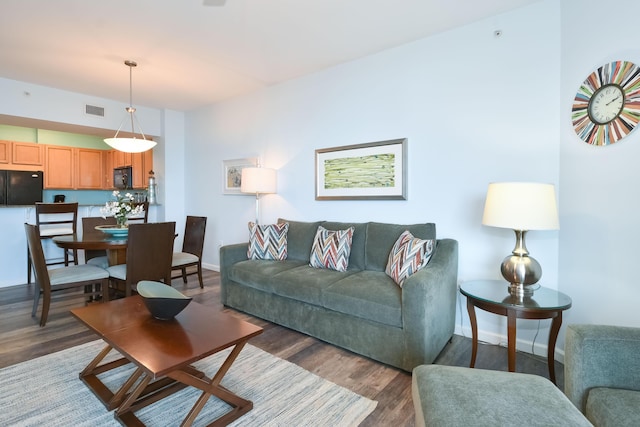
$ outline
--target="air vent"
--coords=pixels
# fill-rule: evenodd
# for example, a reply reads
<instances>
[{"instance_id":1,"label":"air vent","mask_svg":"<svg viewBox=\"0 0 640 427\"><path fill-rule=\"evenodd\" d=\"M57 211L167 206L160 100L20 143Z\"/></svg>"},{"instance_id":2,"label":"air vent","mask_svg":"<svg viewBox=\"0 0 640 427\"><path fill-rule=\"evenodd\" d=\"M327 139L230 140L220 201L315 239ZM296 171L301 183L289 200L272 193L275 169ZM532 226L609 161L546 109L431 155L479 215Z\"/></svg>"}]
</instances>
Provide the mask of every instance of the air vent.
<instances>
[{"instance_id":1,"label":"air vent","mask_svg":"<svg viewBox=\"0 0 640 427\"><path fill-rule=\"evenodd\" d=\"M104 107L95 106L86 104L88 105L85 105L85 113L89 115L99 116L100 117L104 117L105 113Z\"/></svg>"}]
</instances>

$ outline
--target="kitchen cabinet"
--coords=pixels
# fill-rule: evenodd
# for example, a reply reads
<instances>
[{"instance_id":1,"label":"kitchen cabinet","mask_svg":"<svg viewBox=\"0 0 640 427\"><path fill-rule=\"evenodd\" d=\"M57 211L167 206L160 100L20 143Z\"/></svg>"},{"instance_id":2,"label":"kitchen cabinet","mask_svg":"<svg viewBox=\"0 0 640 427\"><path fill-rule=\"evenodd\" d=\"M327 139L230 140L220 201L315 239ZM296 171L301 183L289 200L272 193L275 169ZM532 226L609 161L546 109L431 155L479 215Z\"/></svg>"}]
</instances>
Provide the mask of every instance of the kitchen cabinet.
<instances>
[{"instance_id":1,"label":"kitchen cabinet","mask_svg":"<svg viewBox=\"0 0 640 427\"><path fill-rule=\"evenodd\" d=\"M104 165L103 156L106 150L62 146L45 145L45 189L104 189Z\"/></svg>"},{"instance_id":2,"label":"kitchen cabinet","mask_svg":"<svg viewBox=\"0 0 640 427\"><path fill-rule=\"evenodd\" d=\"M45 150L45 178L44 189L73 189L75 181L74 147L46 145Z\"/></svg>"},{"instance_id":3,"label":"kitchen cabinet","mask_svg":"<svg viewBox=\"0 0 640 427\"><path fill-rule=\"evenodd\" d=\"M24 165L37 166L41 168L44 164L45 145L41 144L26 142L12 142L12 163L15 165Z\"/></svg>"},{"instance_id":4,"label":"kitchen cabinet","mask_svg":"<svg viewBox=\"0 0 640 427\"><path fill-rule=\"evenodd\" d=\"M2 169L15 170L27 170L32 171L43 170L45 153L45 145L29 142L21 142L2 140L0 142L0 166Z\"/></svg>"},{"instance_id":5,"label":"kitchen cabinet","mask_svg":"<svg viewBox=\"0 0 640 427\"><path fill-rule=\"evenodd\" d=\"M132 187L135 189L142 189L147 187L148 172L153 169L153 150L149 150L141 153L126 153L115 150L110 150L110 154L112 157L111 165L109 170L112 175L113 168L128 166L132 166ZM109 178L110 187L105 188L109 188L113 186L113 176Z\"/></svg>"},{"instance_id":6,"label":"kitchen cabinet","mask_svg":"<svg viewBox=\"0 0 640 427\"><path fill-rule=\"evenodd\" d=\"M82 148L76 148L74 155L75 167L76 171L75 176L75 188L80 189L103 189L104 187L103 154L105 150L90 149Z\"/></svg>"},{"instance_id":7,"label":"kitchen cabinet","mask_svg":"<svg viewBox=\"0 0 640 427\"><path fill-rule=\"evenodd\" d=\"M11 145L12 145L10 141L0 140L0 164L4 165L10 163L11 157Z\"/></svg>"}]
</instances>

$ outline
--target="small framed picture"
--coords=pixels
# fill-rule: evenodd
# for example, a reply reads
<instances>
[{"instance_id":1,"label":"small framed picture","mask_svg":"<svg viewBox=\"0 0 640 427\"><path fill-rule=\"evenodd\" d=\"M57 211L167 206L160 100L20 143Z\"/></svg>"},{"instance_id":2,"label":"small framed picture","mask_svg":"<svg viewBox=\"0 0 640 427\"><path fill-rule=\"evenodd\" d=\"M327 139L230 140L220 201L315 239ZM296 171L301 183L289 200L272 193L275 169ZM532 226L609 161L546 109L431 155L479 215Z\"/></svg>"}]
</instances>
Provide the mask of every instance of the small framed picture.
<instances>
[{"instance_id":1,"label":"small framed picture","mask_svg":"<svg viewBox=\"0 0 640 427\"><path fill-rule=\"evenodd\" d=\"M238 195L243 195L240 190L241 188L241 182L242 170L246 167L255 167L257 164L257 158L246 158L242 159L223 160L223 194Z\"/></svg>"}]
</instances>

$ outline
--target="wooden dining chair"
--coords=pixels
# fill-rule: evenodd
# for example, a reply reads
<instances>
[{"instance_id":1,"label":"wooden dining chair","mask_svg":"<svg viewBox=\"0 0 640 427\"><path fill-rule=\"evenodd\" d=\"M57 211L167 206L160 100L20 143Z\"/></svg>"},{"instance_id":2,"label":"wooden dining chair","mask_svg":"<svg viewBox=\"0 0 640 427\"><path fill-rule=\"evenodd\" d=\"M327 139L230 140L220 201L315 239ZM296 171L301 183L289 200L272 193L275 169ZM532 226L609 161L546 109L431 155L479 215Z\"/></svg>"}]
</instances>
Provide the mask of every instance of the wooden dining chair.
<instances>
[{"instance_id":1,"label":"wooden dining chair","mask_svg":"<svg viewBox=\"0 0 640 427\"><path fill-rule=\"evenodd\" d=\"M94 228L97 226L106 225L116 225L116 221L115 217L109 217L105 218L101 217L82 217L82 228L83 236L89 235L95 233L102 233ZM85 262L87 264L94 265L106 269L109 265L107 254L105 250L93 250L87 249L84 250Z\"/></svg>"},{"instance_id":2,"label":"wooden dining chair","mask_svg":"<svg viewBox=\"0 0 640 427\"><path fill-rule=\"evenodd\" d=\"M110 279L110 286L115 292L130 296L135 290L136 284L142 280L160 281L171 286L171 264L175 234L175 222L164 222L162 223L133 224L129 225L126 264L111 266L107 268Z\"/></svg>"},{"instance_id":3,"label":"wooden dining chair","mask_svg":"<svg viewBox=\"0 0 640 427\"><path fill-rule=\"evenodd\" d=\"M108 286L109 273L103 268L85 264L61 267L49 270L46 263L38 226L24 223L30 257L34 271L35 282L37 286L34 292L32 314L35 318L41 295L43 300L40 326L45 326L47 320L53 292L78 287L84 288L87 297L103 296L103 300L108 301ZM86 293L86 289L95 289L95 291Z\"/></svg>"},{"instance_id":4,"label":"wooden dining chair","mask_svg":"<svg viewBox=\"0 0 640 427\"><path fill-rule=\"evenodd\" d=\"M182 251L173 253L172 262L172 270L181 270L181 274L171 279L182 277L185 284L187 283L187 276L197 274L198 276L200 287L203 288L202 269L202 256L204 244L207 217L187 216L186 220L184 237ZM197 267L194 271L187 272L188 267Z\"/></svg>"},{"instance_id":5,"label":"wooden dining chair","mask_svg":"<svg viewBox=\"0 0 640 427\"><path fill-rule=\"evenodd\" d=\"M50 239L57 236L75 234L77 230L78 203L49 203L35 202L36 223L40 234L40 239ZM64 258L61 262L58 258L46 260L46 265L62 265L69 266L70 256L74 264L78 265L77 256L77 251L68 251L64 250ZM31 276L32 268L31 257L27 254L28 273L27 278L27 283L31 283Z\"/></svg>"}]
</instances>

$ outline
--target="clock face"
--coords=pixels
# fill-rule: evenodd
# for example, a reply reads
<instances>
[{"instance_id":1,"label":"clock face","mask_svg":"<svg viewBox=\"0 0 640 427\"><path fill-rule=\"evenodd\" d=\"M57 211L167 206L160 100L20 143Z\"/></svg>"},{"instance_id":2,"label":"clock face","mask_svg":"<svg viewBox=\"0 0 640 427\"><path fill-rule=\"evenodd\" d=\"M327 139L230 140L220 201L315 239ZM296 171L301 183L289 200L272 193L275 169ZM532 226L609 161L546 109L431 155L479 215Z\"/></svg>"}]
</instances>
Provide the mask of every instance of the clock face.
<instances>
[{"instance_id":1,"label":"clock face","mask_svg":"<svg viewBox=\"0 0 640 427\"><path fill-rule=\"evenodd\" d=\"M640 120L640 67L628 61L617 61L602 66L588 76L577 91L572 108L572 120L575 132L585 143L601 146L613 144L628 135L637 125Z\"/></svg>"},{"instance_id":2,"label":"clock face","mask_svg":"<svg viewBox=\"0 0 640 427\"><path fill-rule=\"evenodd\" d=\"M618 117L622 110L624 105L625 95L621 87L615 84L608 84L598 89L591 98L588 105L588 112L591 120L597 124L602 125L609 123Z\"/></svg>"}]
</instances>

